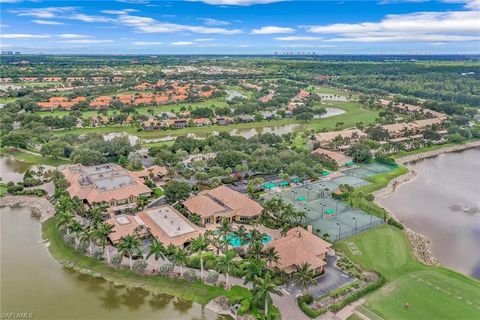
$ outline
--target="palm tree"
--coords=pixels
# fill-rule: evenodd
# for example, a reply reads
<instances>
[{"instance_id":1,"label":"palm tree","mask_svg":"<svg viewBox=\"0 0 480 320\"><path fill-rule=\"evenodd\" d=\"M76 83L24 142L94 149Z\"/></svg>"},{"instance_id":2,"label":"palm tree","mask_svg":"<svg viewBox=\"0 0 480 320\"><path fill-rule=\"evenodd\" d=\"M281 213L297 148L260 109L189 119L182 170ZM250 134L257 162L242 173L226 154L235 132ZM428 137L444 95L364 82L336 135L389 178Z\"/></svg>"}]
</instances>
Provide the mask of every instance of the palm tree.
<instances>
[{"instance_id":1,"label":"palm tree","mask_svg":"<svg viewBox=\"0 0 480 320\"><path fill-rule=\"evenodd\" d=\"M284 294L282 292L273 281L271 273L267 272L264 277L256 277L256 284L253 289L253 299L255 303L264 303L265 315L268 315L268 306L272 301L271 294L275 294L281 296Z\"/></svg>"},{"instance_id":2,"label":"palm tree","mask_svg":"<svg viewBox=\"0 0 480 320\"><path fill-rule=\"evenodd\" d=\"M260 255L261 257L263 247L260 241L257 240L253 241L252 239L252 243L251 241L248 251L248 256L252 257L250 258L260 259Z\"/></svg>"},{"instance_id":3,"label":"palm tree","mask_svg":"<svg viewBox=\"0 0 480 320\"><path fill-rule=\"evenodd\" d=\"M235 236L240 240L240 245L242 246L248 243L250 239L249 236L249 234L245 227L246 226L241 225L238 229L234 231Z\"/></svg>"},{"instance_id":4,"label":"palm tree","mask_svg":"<svg viewBox=\"0 0 480 320\"><path fill-rule=\"evenodd\" d=\"M232 250L226 250L223 256L219 256L216 262L216 266L219 270L219 271L224 273L225 275L225 280L227 288L228 288L229 282L229 273L236 267L236 263L234 260L236 256L236 252Z\"/></svg>"},{"instance_id":5,"label":"palm tree","mask_svg":"<svg viewBox=\"0 0 480 320\"><path fill-rule=\"evenodd\" d=\"M120 253L124 255L125 254L127 254L129 258L129 263L131 271L133 268L133 262L132 260L134 252L139 252L140 250L140 240L137 238L131 235L126 235L120 239L120 241L117 246Z\"/></svg>"},{"instance_id":6,"label":"palm tree","mask_svg":"<svg viewBox=\"0 0 480 320\"><path fill-rule=\"evenodd\" d=\"M229 220L227 219L222 219L221 221L221 225L216 229L219 231L220 239L222 240L224 248L228 249L228 242L229 236L232 232L232 229L229 223Z\"/></svg>"},{"instance_id":7,"label":"palm tree","mask_svg":"<svg viewBox=\"0 0 480 320\"><path fill-rule=\"evenodd\" d=\"M83 229L80 234L80 241L86 241L89 243L88 250L89 254L92 254L93 240L93 230L95 230L91 227L87 227Z\"/></svg>"},{"instance_id":8,"label":"palm tree","mask_svg":"<svg viewBox=\"0 0 480 320\"><path fill-rule=\"evenodd\" d=\"M310 266L306 261L299 266L297 266L297 270L294 274L294 281L301 286L302 290L306 290L308 294L309 288L307 287L311 284L313 285L317 284L317 282L314 277L314 273L313 270L311 270Z\"/></svg>"},{"instance_id":9,"label":"palm tree","mask_svg":"<svg viewBox=\"0 0 480 320\"><path fill-rule=\"evenodd\" d=\"M74 215L69 211L61 211L57 214L56 219L56 223L57 227L61 230L66 230L67 232L68 235L70 230L69 230L68 226L72 221L74 217Z\"/></svg>"},{"instance_id":10,"label":"palm tree","mask_svg":"<svg viewBox=\"0 0 480 320\"><path fill-rule=\"evenodd\" d=\"M147 255L147 259L151 256L153 255L156 261L157 265L157 270L159 270L159 260L160 258L165 259L166 248L164 246L162 242L158 241L158 239L152 237L152 241L149 247L149 250Z\"/></svg>"},{"instance_id":11,"label":"palm tree","mask_svg":"<svg viewBox=\"0 0 480 320\"><path fill-rule=\"evenodd\" d=\"M105 248L108 246L109 242L109 237L110 235L113 231L114 226L110 224L103 222L98 224L97 225L93 232L93 236L94 238L102 248L105 252ZM108 249L106 250L107 262L108 263L110 263L110 257Z\"/></svg>"},{"instance_id":12,"label":"palm tree","mask_svg":"<svg viewBox=\"0 0 480 320\"><path fill-rule=\"evenodd\" d=\"M181 248L178 248L172 256L172 259L176 265L180 266L180 276L183 276L183 267L186 263L188 259L188 255L185 249Z\"/></svg>"},{"instance_id":13,"label":"palm tree","mask_svg":"<svg viewBox=\"0 0 480 320\"><path fill-rule=\"evenodd\" d=\"M143 210L148 203L148 198L146 196L140 195L139 195L136 200L137 205L137 209L139 210Z\"/></svg>"},{"instance_id":14,"label":"palm tree","mask_svg":"<svg viewBox=\"0 0 480 320\"><path fill-rule=\"evenodd\" d=\"M254 286L257 285L255 281L257 277L262 278L264 273L266 270L266 265L265 261L260 260L256 259L249 259L244 270L244 285L245 285L250 282L252 282Z\"/></svg>"},{"instance_id":15,"label":"palm tree","mask_svg":"<svg viewBox=\"0 0 480 320\"><path fill-rule=\"evenodd\" d=\"M78 244L79 236L82 231L83 231L84 227L80 222L74 219L73 218L69 224L68 223L67 229L74 234L76 241L77 245Z\"/></svg>"},{"instance_id":16,"label":"palm tree","mask_svg":"<svg viewBox=\"0 0 480 320\"><path fill-rule=\"evenodd\" d=\"M268 265L268 266L272 266L272 264L278 264L280 258L277 251L276 251L275 247L267 247L263 252L263 256Z\"/></svg>"},{"instance_id":17,"label":"palm tree","mask_svg":"<svg viewBox=\"0 0 480 320\"><path fill-rule=\"evenodd\" d=\"M189 246L190 251L193 252L198 253L200 257L201 277L202 281L204 281L204 269L203 256L202 254L206 251L207 251L209 245L209 241L207 237L203 236L200 235L200 236L193 240L192 241Z\"/></svg>"}]
</instances>

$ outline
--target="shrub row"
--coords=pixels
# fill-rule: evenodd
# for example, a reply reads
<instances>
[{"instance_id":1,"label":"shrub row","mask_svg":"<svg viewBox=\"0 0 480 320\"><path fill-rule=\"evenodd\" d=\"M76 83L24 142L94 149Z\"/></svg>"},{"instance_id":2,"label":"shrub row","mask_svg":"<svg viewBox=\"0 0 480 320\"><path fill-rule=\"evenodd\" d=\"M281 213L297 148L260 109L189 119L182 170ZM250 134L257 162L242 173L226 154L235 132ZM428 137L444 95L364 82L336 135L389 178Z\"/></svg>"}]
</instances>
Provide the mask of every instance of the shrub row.
<instances>
[{"instance_id":1,"label":"shrub row","mask_svg":"<svg viewBox=\"0 0 480 320\"><path fill-rule=\"evenodd\" d=\"M313 297L310 295L305 295L303 296L302 296L297 299L297 303L299 307L302 311L305 314L310 318L316 318L323 314L327 312L326 308L315 309L311 308L307 302L309 301L313 301Z\"/></svg>"},{"instance_id":2,"label":"shrub row","mask_svg":"<svg viewBox=\"0 0 480 320\"><path fill-rule=\"evenodd\" d=\"M348 296L344 299L339 302L332 304L329 308L329 310L333 312L337 312L343 308L347 305L355 301L369 293L372 292L377 289L384 285L386 281L382 274L379 278L378 280L355 292Z\"/></svg>"},{"instance_id":3,"label":"shrub row","mask_svg":"<svg viewBox=\"0 0 480 320\"><path fill-rule=\"evenodd\" d=\"M399 222L393 218L389 218L387 221L388 224L398 228L398 229L403 230L405 228L404 225Z\"/></svg>"}]
</instances>

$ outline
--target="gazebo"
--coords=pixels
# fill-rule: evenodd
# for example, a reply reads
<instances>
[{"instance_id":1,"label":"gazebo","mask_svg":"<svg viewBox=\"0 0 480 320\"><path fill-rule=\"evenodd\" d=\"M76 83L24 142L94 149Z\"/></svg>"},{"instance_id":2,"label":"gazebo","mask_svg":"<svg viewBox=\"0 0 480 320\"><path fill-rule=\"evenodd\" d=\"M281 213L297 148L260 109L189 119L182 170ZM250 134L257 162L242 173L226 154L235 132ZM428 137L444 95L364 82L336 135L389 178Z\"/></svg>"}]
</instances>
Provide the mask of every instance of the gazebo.
<instances>
[{"instance_id":1,"label":"gazebo","mask_svg":"<svg viewBox=\"0 0 480 320\"><path fill-rule=\"evenodd\" d=\"M288 186L289 184L289 182L287 181L281 181L279 184L280 187Z\"/></svg>"}]
</instances>

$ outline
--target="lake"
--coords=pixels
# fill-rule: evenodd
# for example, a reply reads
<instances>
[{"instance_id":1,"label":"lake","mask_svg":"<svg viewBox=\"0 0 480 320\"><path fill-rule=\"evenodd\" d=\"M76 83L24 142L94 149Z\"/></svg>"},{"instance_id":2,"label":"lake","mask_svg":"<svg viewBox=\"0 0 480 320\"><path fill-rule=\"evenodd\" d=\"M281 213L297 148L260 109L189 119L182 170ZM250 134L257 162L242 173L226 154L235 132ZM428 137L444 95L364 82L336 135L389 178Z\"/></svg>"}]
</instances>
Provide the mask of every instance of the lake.
<instances>
[{"instance_id":1,"label":"lake","mask_svg":"<svg viewBox=\"0 0 480 320\"><path fill-rule=\"evenodd\" d=\"M34 319L76 319L80 320L97 319L191 319L199 320L224 319L214 313L204 309L201 305L171 296L159 294L154 295L144 290L121 287L116 287L107 281L76 273L64 268L50 255L45 244L41 243L41 225L37 218L32 217L29 208L0 208L0 217L1 246L0 255L0 285L1 289L0 302L0 312L18 312L33 313ZM0 171L3 181L21 181L25 171L36 166L0 154Z\"/></svg>"},{"instance_id":2,"label":"lake","mask_svg":"<svg viewBox=\"0 0 480 320\"><path fill-rule=\"evenodd\" d=\"M394 193L379 201L380 204L392 212L400 221L413 230L428 237L432 242L432 250L434 255L443 265L471 276L480 278L480 256L478 248L480 241L480 148L454 153L442 154L435 158L425 159L408 166L419 174L411 181L399 186Z\"/></svg>"},{"instance_id":3,"label":"lake","mask_svg":"<svg viewBox=\"0 0 480 320\"><path fill-rule=\"evenodd\" d=\"M41 242L41 225L36 218L32 217L30 209L26 208L2 208L0 214L1 238L1 291L0 306L1 312L32 313L34 319L42 320L61 319L83 320L94 319L110 319L114 320L123 319L166 319L170 320L183 319L201 320L222 319L218 315L203 308L198 304L167 295L160 294L154 295L142 289L116 287L107 281L76 273L65 268L51 257L45 244Z\"/></svg>"}]
</instances>

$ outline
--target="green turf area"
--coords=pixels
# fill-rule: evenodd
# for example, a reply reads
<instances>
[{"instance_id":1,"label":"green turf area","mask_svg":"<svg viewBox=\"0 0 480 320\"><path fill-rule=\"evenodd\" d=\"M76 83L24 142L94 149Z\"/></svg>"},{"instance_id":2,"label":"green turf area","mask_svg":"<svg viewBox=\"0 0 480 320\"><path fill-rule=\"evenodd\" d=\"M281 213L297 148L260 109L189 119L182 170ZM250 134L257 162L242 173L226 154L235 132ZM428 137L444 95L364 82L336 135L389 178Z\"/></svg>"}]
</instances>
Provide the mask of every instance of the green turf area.
<instances>
[{"instance_id":1,"label":"green turf area","mask_svg":"<svg viewBox=\"0 0 480 320\"><path fill-rule=\"evenodd\" d=\"M355 314L353 314L351 315L350 316L345 319L347 320L361 320L363 319Z\"/></svg>"},{"instance_id":2,"label":"green turf area","mask_svg":"<svg viewBox=\"0 0 480 320\"><path fill-rule=\"evenodd\" d=\"M344 122L344 127L351 127L360 121L367 124L374 122L379 112L361 108L358 102L335 102L327 105L321 105L325 107L335 107L346 111L346 113L328 118L318 119L314 119L308 122L302 122L294 118L288 118L277 120L235 124L226 126L191 127L180 129L145 131L137 131L136 127L128 126L112 126L93 128L85 128L56 131L53 133L58 135L71 134L99 133L124 132L136 135L142 138L149 139L158 138L168 136L179 136L191 133L201 136L207 135L213 131L230 131L236 129L247 129L294 124L298 124L294 131L302 131L310 129L318 130L324 128L328 130L334 130L336 122Z\"/></svg>"},{"instance_id":3,"label":"green turf area","mask_svg":"<svg viewBox=\"0 0 480 320\"><path fill-rule=\"evenodd\" d=\"M480 300L479 281L442 267L425 266L417 261L412 255L409 242L404 232L388 225L380 227L347 239L346 241L353 241L362 254L358 256L352 255L344 240L337 245L337 249L347 254L349 258L358 263L368 270L375 270L383 274L387 280L387 284L367 297L365 307L386 319L474 319L478 316L480 308ZM405 303L410 305L409 310L405 309Z\"/></svg>"},{"instance_id":4,"label":"green turf area","mask_svg":"<svg viewBox=\"0 0 480 320\"><path fill-rule=\"evenodd\" d=\"M42 165L57 166L70 163L71 162L65 159L60 159L46 158L39 155L29 153L25 150L19 149L16 150L4 148L0 148L0 153L12 156L19 160L29 163L33 164Z\"/></svg>"},{"instance_id":5,"label":"green turf area","mask_svg":"<svg viewBox=\"0 0 480 320\"><path fill-rule=\"evenodd\" d=\"M14 101L18 98L0 98L0 104L6 104Z\"/></svg>"},{"instance_id":6,"label":"green turf area","mask_svg":"<svg viewBox=\"0 0 480 320\"><path fill-rule=\"evenodd\" d=\"M322 86L310 86L306 89L310 90L313 89L315 93L333 94L347 97L351 94L353 99L357 97L355 94L343 91L339 90L335 88Z\"/></svg>"},{"instance_id":7,"label":"green turf area","mask_svg":"<svg viewBox=\"0 0 480 320\"><path fill-rule=\"evenodd\" d=\"M478 141L478 139L470 139L457 143L449 143L437 145L428 146L409 151L403 151L399 152L394 155L394 158L400 158L406 156L432 151L456 145L460 145L468 143L474 141Z\"/></svg>"},{"instance_id":8,"label":"green turf area","mask_svg":"<svg viewBox=\"0 0 480 320\"><path fill-rule=\"evenodd\" d=\"M7 191L7 187L5 183L1 182L0 183L0 197L4 195Z\"/></svg>"},{"instance_id":9,"label":"green turf area","mask_svg":"<svg viewBox=\"0 0 480 320\"><path fill-rule=\"evenodd\" d=\"M72 248L65 244L55 222L55 218L51 218L43 223L42 227L43 233L43 238L50 241L49 251L61 264L74 264L75 268L79 270L88 270L92 273L99 273L105 278L113 282L134 287L140 287L156 293L162 293L171 295L196 302L204 305L212 299L221 295L231 298L249 298L251 294L248 290L239 286L233 286L231 290L227 291L221 288L203 284L199 281L191 282L158 276L147 276L134 273L127 269L117 269L110 267L103 263L78 253Z\"/></svg>"}]
</instances>

